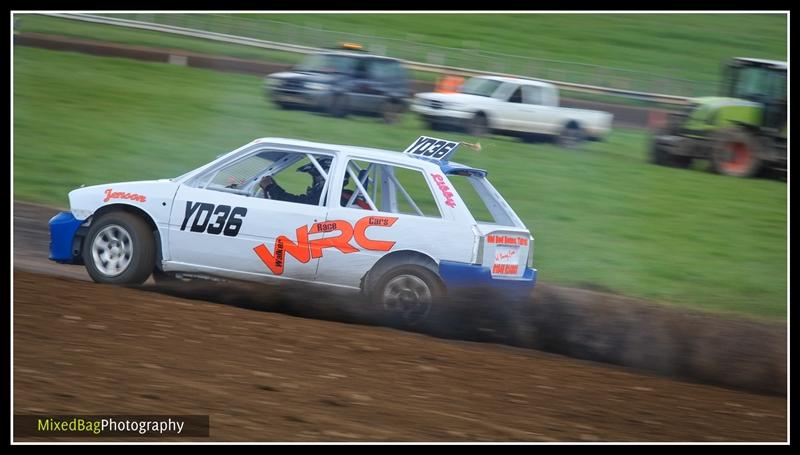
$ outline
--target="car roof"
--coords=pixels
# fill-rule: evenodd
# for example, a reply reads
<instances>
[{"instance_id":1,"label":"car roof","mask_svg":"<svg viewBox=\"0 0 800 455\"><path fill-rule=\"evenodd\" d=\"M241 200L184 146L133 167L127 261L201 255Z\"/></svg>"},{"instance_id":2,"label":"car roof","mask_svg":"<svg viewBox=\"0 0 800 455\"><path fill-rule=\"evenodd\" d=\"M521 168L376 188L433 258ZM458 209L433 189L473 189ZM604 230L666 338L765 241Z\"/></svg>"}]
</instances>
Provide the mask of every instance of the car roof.
<instances>
[{"instance_id":1,"label":"car roof","mask_svg":"<svg viewBox=\"0 0 800 455\"><path fill-rule=\"evenodd\" d=\"M327 55L344 56L358 58L365 58L378 59L390 61L397 61L397 59L389 57L376 55L363 52L334 51L327 51L318 53L322 55Z\"/></svg>"},{"instance_id":2,"label":"car roof","mask_svg":"<svg viewBox=\"0 0 800 455\"><path fill-rule=\"evenodd\" d=\"M410 155L398 151L349 145L321 143L310 141L284 138L267 137L254 140L248 145L262 143L319 149L343 156L357 155L361 158L373 158L417 167L422 164L423 168L435 169L437 168L446 174L453 174L459 172L465 172L473 175L486 176L487 172L485 170L473 168L453 161L436 161Z\"/></svg>"},{"instance_id":3,"label":"car roof","mask_svg":"<svg viewBox=\"0 0 800 455\"><path fill-rule=\"evenodd\" d=\"M541 81L529 79L517 78L501 76L474 76L477 77L492 80L501 82L512 83L523 85L528 85L544 87L545 86L552 86L553 84Z\"/></svg>"},{"instance_id":4,"label":"car roof","mask_svg":"<svg viewBox=\"0 0 800 455\"><path fill-rule=\"evenodd\" d=\"M787 70L787 62L783 61L753 58L735 57L733 60L736 62L741 62L754 63L760 65L773 67L777 69Z\"/></svg>"}]
</instances>

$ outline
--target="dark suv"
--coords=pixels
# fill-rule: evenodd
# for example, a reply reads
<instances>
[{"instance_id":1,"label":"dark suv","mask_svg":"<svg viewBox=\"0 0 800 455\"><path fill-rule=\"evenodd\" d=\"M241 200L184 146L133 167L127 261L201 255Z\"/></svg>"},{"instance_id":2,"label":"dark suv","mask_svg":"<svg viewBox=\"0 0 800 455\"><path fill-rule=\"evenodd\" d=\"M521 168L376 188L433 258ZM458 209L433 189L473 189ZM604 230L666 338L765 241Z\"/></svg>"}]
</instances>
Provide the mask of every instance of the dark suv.
<instances>
[{"instance_id":1,"label":"dark suv","mask_svg":"<svg viewBox=\"0 0 800 455\"><path fill-rule=\"evenodd\" d=\"M298 107L308 107L324 111L335 116L341 117L351 113L379 114L389 124L397 120L399 114L407 109L411 95L408 74L399 61L395 59L377 56L361 52L348 52L338 51L310 55L290 71L271 74L265 78L264 83L267 97L283 108Z\"/></svg>"}]
</instances>

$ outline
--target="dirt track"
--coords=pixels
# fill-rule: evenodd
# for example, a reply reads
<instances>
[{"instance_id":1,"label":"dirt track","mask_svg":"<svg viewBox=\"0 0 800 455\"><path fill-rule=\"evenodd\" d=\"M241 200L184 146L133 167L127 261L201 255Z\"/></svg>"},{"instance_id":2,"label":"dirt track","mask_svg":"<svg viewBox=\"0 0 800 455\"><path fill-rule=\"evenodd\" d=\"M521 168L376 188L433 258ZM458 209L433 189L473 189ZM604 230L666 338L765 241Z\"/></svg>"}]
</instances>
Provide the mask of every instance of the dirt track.
<instances>
[{"instance_id":1,"label":"dirt track","mask_svg":"<svg viewBox=\"0 0 800 455\"><path fill-rule=\"evenodd\" d=\"M370 318L335 304L336 297L302 299L273 291L257 292L243 285L231 288L203 285L177 289L149 284L139 289L90 284L83 267L48 263L45 225L55 209L15 202L14 245L14 414L47 413L211 414L213 440L308 441L786 441L786 399L649 376L633 370L497 344L454 341L375 326ZM676 335L650 322L644 328L649 338L631 338L634 351L597 335L632 330L611 318L601 330L593 317L583 322L573 314L585 311L571 302L569 294L590 292L545 286L540 294L540 308L551 326L539 321L541 345L556 352L614 362L601 354L613 351L620 358L638 354L652 363L659 341L651 332ZM779 349L775 353L733 351L720 374L736 376L750 371L785 377L785 369L755 368L752 358L786 357ZM716 325L750 340L766 337L767 329L741 323ZM619 304L591 293L592 304L611 314L616 312L628 318L632 311L620 311ZM672 319L672 324L689 333L710 326L708 319ZM462 339L504 340L481 326L475 332L456 334ZM714 370L717 366L706 348L692 362ZM649 321L663 319L656 310L633 307ZM770 346L786 345L784 333ZM676 361L662 356L672 370ZM685 349L675 355L694 357ZM713 338L700 341L714 346Z\"/></svg>"},{"instance_id":2,"label":"dirt track","mask_svg":"<svg viewBox=\"0 0 800 455\"><path fill-rule=\"evenodd\" d=\"M679 382L526 349L440 339L390 329L316 320L169 296L143 290L101 285L15 270L14 283L14 413L211 414L211 440L306 441L745 441L780 441L786 439L786 400L782 397L755 395L708 386Z\"/></svg>"}]
</instances>

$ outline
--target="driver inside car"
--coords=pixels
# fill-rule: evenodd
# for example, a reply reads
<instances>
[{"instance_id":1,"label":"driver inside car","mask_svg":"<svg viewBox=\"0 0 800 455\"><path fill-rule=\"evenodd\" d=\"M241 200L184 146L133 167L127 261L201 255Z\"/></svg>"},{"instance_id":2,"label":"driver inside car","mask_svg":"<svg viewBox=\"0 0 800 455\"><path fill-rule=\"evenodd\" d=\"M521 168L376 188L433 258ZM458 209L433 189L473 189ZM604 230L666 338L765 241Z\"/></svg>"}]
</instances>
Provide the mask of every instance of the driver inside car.
<instances>
[{"instance_id":1,"label":"driver inside car","mask_svg":"<svg viewBox=\"0 0 800 455\"><path fill-rule=\"evenodd\" d=\"M307 187L306 192L298 195L292 194L283 189L271 176L265 176L260 180L259 185L262 189L265 198L269 199L314 205L318 205L321 193L325 184L325 178L321 175L316 166L312 163L308 163L296 169L299 172L304 172L309 174L312 179L311 186ZM324 171L328 174L332 160L329 158L322 158L317 161ZM350 189L343 189L341 198L341 202L343 206L347 204L353 193ZM362 196L358 196L353 204L363 209L370 209L369 205ZM347 186L349 182L349 175L345 174L343 186Z\"/></svg>"}]
</instances>

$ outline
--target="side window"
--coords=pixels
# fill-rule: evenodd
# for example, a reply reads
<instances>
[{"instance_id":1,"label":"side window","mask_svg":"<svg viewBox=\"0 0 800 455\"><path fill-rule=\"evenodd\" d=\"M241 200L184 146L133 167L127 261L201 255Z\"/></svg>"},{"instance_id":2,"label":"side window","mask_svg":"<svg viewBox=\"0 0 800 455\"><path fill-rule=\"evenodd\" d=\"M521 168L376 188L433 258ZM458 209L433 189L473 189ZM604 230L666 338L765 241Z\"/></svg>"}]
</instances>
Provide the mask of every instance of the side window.
<instances>
[{"instance_id":1,"label":"side window","mask_svg":"<svg viewBox=\"0 0 800 455\"><path fill-rule=\"evenodd\" d=\"M404 77L403 69L398 62L390 60L372 60L369 67L369 78L371 79L383 81L393 81L400 80Z\"/></svg>"},{"instance_id":2,"label":"side window","mask_svg":"<svg viewBox=\"0 0 800 455\"><path fill-rule=\"evenodd\" d=\"M508 101L511 103L522 103L522 89L518 87L512 94Z\"/></svg>"},{"instance_id":3,"label":"side window","mask_svg":"<svg viewBox=\"0 0 800 455\"><path fill-rule=\"evenodd\" d=\"M384 212L439 218L441 214L424 174L419 170L359 160L351 160L348 164L348 174L341 199L341 206L371 210L370 200L377 210ZM354 182L358 179L360 186ZM368 197L363 196L365 190Z\"/></svg>"},{"instance_id":4,"label":"side window","mask_svg":"<svg viewBox=\"0 0 800 455\"><path fill-rule=\"evenodd\" d=\"M543 104L542 99L542 88L534 86L523 86L523 99L525 104L539 105Z\"/></svg>"},{"instance_id":5,"label":"side window","mask_svg":"<svg viewBox=\"0 0 800 455\"><path fill-rule=\"evenodd\" d=\"M269 152L262 152L235 162L215 173L208 186L213 187L240 188L244 186L254 177L269 166L276 160L277 156Z\"/></svg>"},{"instance_id":6,"label":"side window","mask_svg":"<svg viewBox=\"0 0 800 455\"><path fill-rule=\"evenodd\" d=\"M259 151L199 177L189 184L195 187L253 197L263 198L316 205L320 204L320 199L325 196L327 179L320 170L327 174L332 161L331 156L294 152L272 151ZM269 176L271 181L264 179Z\"/></svg>"},{"instance_id":7,"label":"side window","mask_svg":"<svg viewBox=\"0 0 800 455\"><path fill-rule=\"evenodd\" d=\"M354 72L356 78L365 78L369 77L369 72L372 65L368 65L368 60L363 58L359 58L361 59L356 59L355 68L355 74Z\"/></svg>"}]
</instances>

